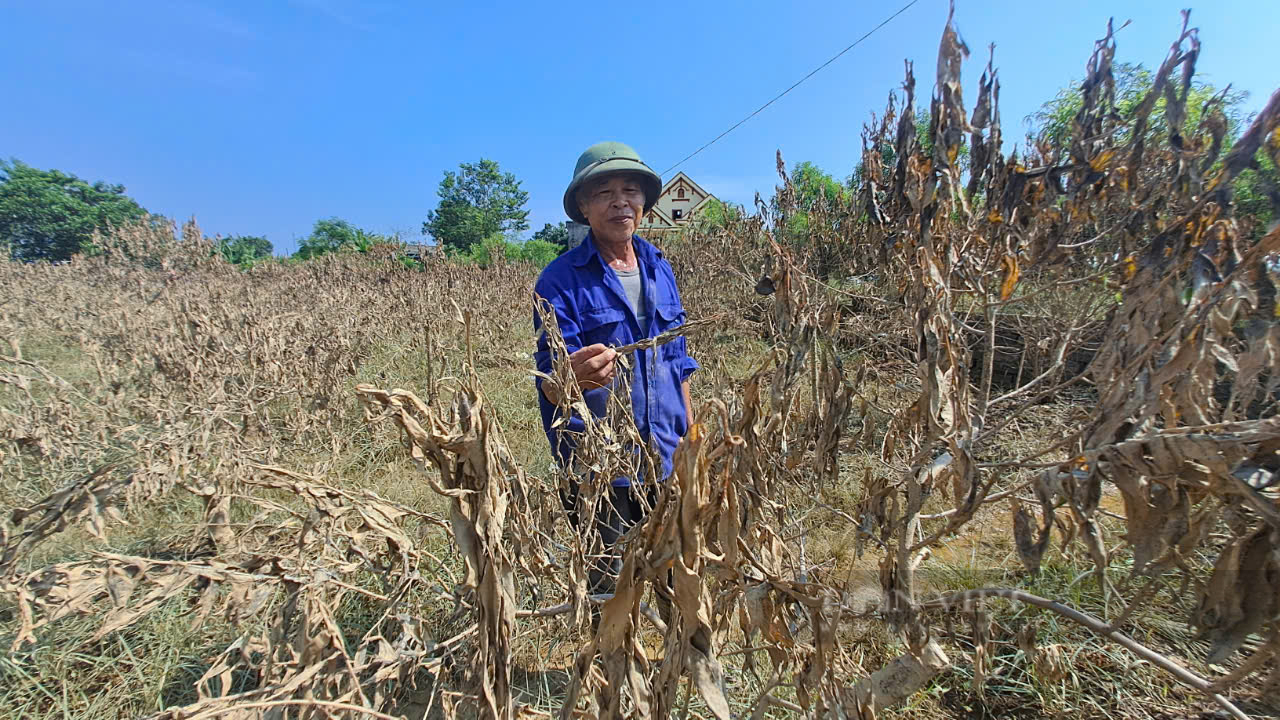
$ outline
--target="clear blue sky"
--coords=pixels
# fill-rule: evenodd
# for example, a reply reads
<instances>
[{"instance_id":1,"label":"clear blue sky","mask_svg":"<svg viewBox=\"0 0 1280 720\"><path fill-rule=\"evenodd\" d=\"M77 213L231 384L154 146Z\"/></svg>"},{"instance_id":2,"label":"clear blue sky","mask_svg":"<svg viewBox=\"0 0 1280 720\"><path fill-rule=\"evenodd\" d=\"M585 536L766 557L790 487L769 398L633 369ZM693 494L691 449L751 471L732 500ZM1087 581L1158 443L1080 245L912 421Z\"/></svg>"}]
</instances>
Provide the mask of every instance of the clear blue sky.
<instances>
[{"instance_id":1,"label":"clear blue sky","mask_svg":"<svg viewBox=\"0 0 1280 720\"><path fill-rule=\"evenodd\" d=\"M563 220L560 198L578 153L595 141L614 138L632 144L660 172L763 103L905 4L857 2L609 3L358 2L345 0L283 0L256 2L0 0L0 156L122 184L144 207L174 218L195 215L207 234L266 234L278 251L291 251L319 217L340 216L373 231L418 233L444 171L487 156L518 176L530 194L531 226ZM843 178L860 155L859 128L901 82L903 58L914 59L922 97L931 93L938 40L947 12L946 0L918 0L917 4L775 105L681 168L725 200L750 204L753 193L774 187L774 151L780 149L789 165L806 159ZM1133 21L1119 36L1118 60L1158 66L1177 34L1183 2L959 0L956 23L973 53L965 67L966 86L972 88L995 42L1006 137L1021 136L1023 118L1063 86L1078 80L1109 15ZM1202 30L1201 79L1250 92L1247 110L1257 111L1280 83L1280 1L1217 0L1193 7L1192 22Z\"/></svg>"}]
</instances>

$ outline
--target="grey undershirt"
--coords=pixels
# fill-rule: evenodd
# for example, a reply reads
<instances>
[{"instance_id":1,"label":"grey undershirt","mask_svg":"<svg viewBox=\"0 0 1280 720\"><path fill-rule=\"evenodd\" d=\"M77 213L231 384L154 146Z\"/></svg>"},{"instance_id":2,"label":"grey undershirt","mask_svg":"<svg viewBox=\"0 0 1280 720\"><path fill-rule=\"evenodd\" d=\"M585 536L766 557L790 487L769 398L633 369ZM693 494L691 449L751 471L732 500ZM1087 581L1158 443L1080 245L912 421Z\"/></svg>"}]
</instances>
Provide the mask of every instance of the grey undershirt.
<instances>
[{"instance_id":1,"label":"grey undershirt","mask_svg":"<svg viewBox=\"0 0 1280 720\"><path fill-rule=\"evenodd\" d=\"M648 309L645 303L642 279L638 263L636 268L630 271L614 270L620 281L626 295L636 316L642 331L647 331L647 321Z\"/></svg>"}]
</instances>

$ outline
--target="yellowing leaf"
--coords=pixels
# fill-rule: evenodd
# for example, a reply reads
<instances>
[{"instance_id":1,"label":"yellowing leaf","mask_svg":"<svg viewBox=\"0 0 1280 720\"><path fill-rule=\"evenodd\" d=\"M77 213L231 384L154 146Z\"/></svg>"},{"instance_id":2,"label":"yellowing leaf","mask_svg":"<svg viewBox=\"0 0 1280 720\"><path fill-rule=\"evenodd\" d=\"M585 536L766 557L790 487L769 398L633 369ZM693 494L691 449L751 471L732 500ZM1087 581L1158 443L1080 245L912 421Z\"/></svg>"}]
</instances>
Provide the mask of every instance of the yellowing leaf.
<instances>
[{"instance_id":1,"label":"yellowing leaf","mask_svg":"<svg viewBox=\"0 0 1280 720\"><path fill-rule=\"evenodd\" d=\"M1106 170L1115 155L1115 149L1110 149L1101 153L1093 159L1090 163L1091 168L1095 171L1100 172Z\"/></svg>"},{"instance_id":2,"label":"yellowing leaf","mask_svg":"<svg viewBox=\"0 0 1280 720\"><path fill-rule=\"evenodd\" d=\"M1008 300L1011 296L1018 282L1020 271L1017 261L1013 256L1007 255L1002 259L1005 269L1005 276L1001 286L1000 297L1002 301Z\"/></svg>"}]
</instances>

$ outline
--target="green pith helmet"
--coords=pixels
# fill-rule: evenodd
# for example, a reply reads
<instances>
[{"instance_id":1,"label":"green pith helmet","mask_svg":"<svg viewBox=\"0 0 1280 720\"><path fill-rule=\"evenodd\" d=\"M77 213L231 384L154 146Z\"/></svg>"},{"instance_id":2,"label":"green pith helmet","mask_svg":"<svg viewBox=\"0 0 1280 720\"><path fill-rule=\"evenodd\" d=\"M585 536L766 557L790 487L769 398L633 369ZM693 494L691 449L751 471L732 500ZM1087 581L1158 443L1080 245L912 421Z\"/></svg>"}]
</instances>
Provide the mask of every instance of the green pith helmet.
<instances>
[{"instance_id":1,"label":"green pith helmet","mask_svg":"<svg viewBox=\"0 0 1280 720\"><path fill-rule=\"evenodd\" d=\"M660 176L642 161L638 154L628 145L618 142L608 141L592 145L580 156L576 164L572 180L564 194L563 203L567 215L577 223L587 224L587 220L578 207L576 196L578 189L587 181L618 172L630 172L641 176L645 194L645 211L649 211L656 202L661 191L662 184Z\"/></svg>"}]
</instances>

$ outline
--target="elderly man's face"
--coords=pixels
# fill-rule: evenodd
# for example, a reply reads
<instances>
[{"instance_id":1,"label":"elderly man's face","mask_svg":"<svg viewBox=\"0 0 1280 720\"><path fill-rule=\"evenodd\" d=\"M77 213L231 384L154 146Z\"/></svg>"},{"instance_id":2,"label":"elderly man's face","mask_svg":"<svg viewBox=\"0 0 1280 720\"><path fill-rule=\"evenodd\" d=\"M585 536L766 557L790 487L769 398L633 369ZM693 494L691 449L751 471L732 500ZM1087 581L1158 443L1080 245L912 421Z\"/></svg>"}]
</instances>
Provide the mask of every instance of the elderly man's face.
<instances>
[{"instance_id":1,"label":"elderly man's face","mask_svg":"<svg viewBox=\"0 0 1280 720\"><path fill-rule=\"evenodd\" d=\"M643 215L645 200L644 187L636 176L623 174L609 176L585 188L579 197L579 208L587 219L597 240L612 244L621 244L631 240Z\"/></svg>"}]
</instances>

